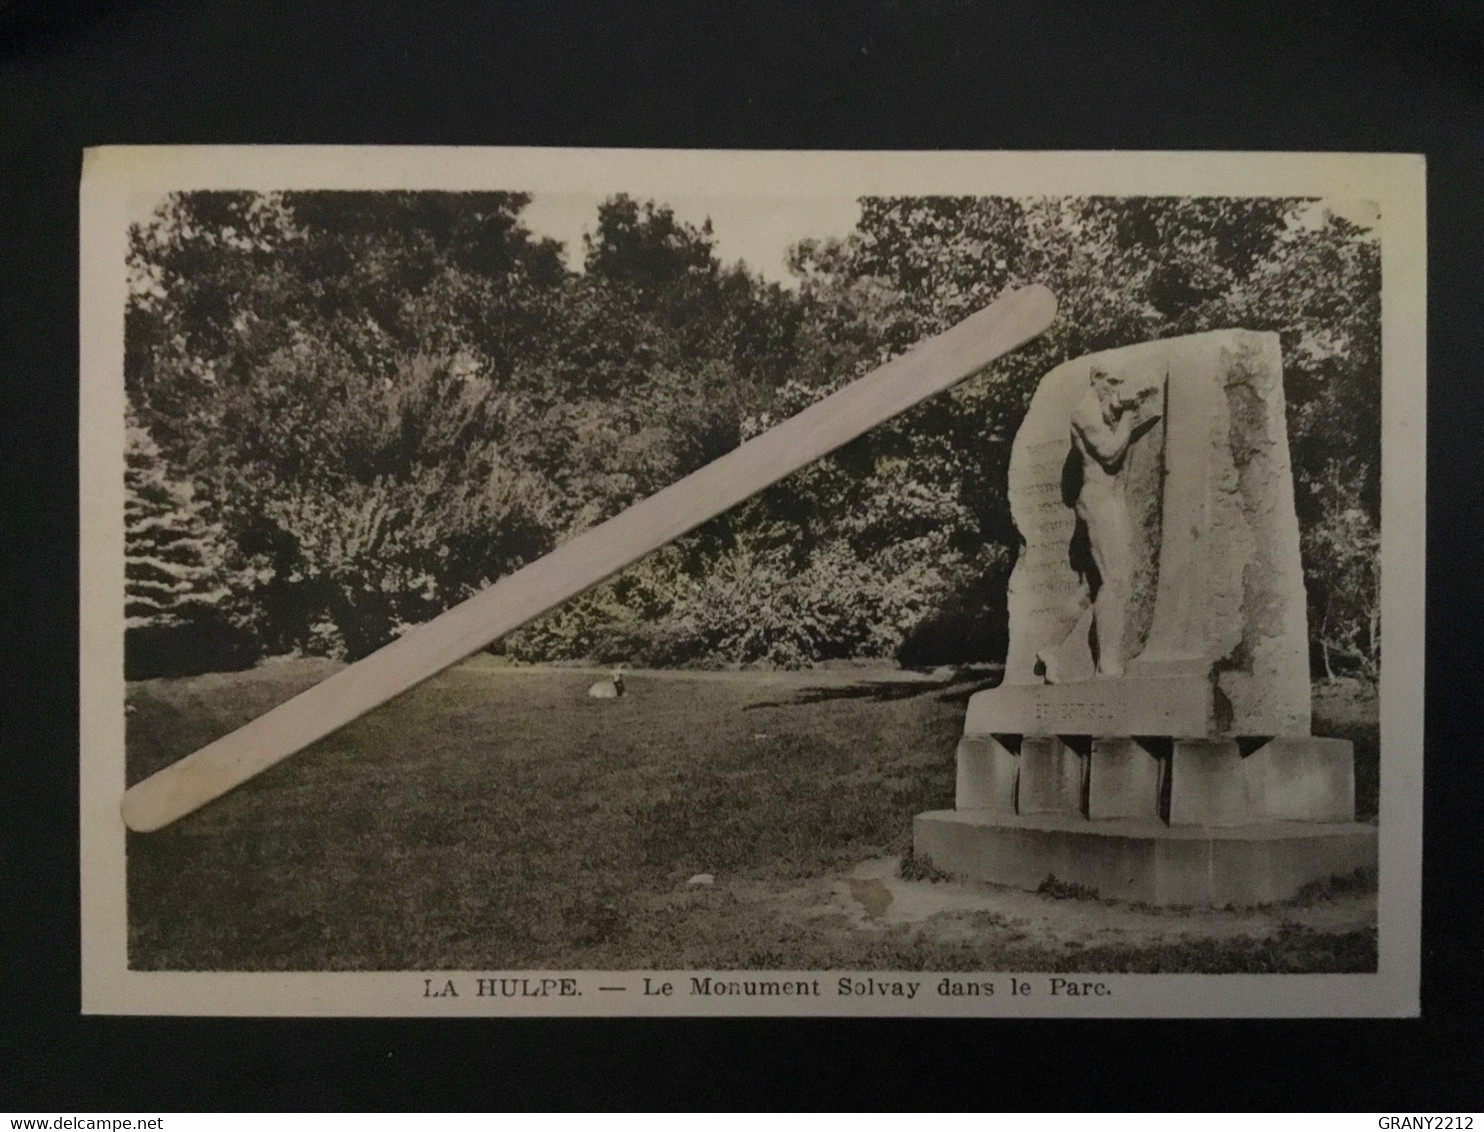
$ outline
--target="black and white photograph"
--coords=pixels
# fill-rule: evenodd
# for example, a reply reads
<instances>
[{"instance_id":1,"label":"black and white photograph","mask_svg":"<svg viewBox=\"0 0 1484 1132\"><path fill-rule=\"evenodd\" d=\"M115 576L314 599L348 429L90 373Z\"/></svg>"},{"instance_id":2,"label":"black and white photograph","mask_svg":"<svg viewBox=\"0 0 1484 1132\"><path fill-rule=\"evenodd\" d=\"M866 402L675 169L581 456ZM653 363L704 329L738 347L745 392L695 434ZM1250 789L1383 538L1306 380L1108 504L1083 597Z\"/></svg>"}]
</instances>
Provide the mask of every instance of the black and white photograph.
<instances>
[{"instance_id":1,"label":"black and white photograph","mask_svg":"<svg viewBox=\"0 0 1484 1132\"><path fill-rule=\"evenodd\" d=\"M1421 159L1377 154L896 154L181 147L90 151L82 197L83 1009L100 1013L448 1015L1415 1015L1420 924L1424 325Z\"/></svg>"}]
</instances>

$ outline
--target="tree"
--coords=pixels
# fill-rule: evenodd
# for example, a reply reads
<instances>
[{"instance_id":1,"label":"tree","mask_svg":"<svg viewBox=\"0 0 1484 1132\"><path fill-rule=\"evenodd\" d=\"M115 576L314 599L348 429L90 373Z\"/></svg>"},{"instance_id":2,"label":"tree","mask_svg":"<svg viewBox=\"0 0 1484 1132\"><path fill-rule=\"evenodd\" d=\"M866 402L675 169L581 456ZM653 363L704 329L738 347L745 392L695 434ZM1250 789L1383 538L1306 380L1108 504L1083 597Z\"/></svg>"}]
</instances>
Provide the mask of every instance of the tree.
<instances>
[{"instance_id":1,"label":"tree","mask_svg":"<svg viewBox=\"0 0 1484 1132\"><path fill-rule=\"evenodd\" d=\"M1304 527L1301 540L1308 586L1310 633L1320 670L1328 678L1357 675L1373 681L1380 676L1380 532L1361 499L1365 479L1356 472L1356 461L1333 459L1327 465L1322 480L1307 487L1319 503L1315 519Z\"/></svg>"},{"instance_id":2,"label":"tree","mask_svg":"<svg viewBox=\"0 0 1484 1132\"><path fill-rule=\"evenodd\" d=\"M671 208L649 201L641 204L625 194L618 194L599 204L596 233L585 236L585 270L596 278L631 287L640 295L652 301L694 278L714 279L719 266L714 254L714 241L709 218L699 229L677 220Z\"/></svg>"},{"instance_id":3,"label":"tree","mask_svg":"<svg viewBox=\"0 0 1484 1132\"><path fill-rule=\"evenodd\" d=\"M230 569L222 527L211 520L189 484L169 477L159 450L131 410L126 417L125 527L125 594L126 672L130 678L189 674L208 670L240 667L251 661L255 645L242 599L242 578Z\"/></svg>"},{"instance_id":4,"label":"tree","mask_svg":"<svg viewBox=\"0 0 1484 1132\"><path fill-rule=\"evenodd\" d=\"M790 253L797 293L720 262L709 222L689 225L664 204L617 195L601 204L580 273L565 270L556 245L533 237L520 221L528 197L517 193L198 193L173 194L132 236L126 375L130 405L155 443L166 483L191 492L226 559L250 570L247 591L267 648L361 655L511 569L682 476L1018 285L1040 280L1057 292L1062 314L1050 331L944 396L934 398L712 522L510 642L512 656L799 664L858 651L925 663L994 659L1004 653L1006 580L1017 541L1005 491L1011 442L1041 375L1068 357L1136 341L1231 325L1276 330L1283 338L1294 463L1312 622L1329 641L1315 663L1347 670L1373 662L1378 632L1359 595L1379 518L1379 258L1373 235L1304 201L1260 198L1100 198L888 197L863 199L859 227L846 239L804 240Z\"/></svg>"},{"instance_id":5,"label":"tree","mask_svg":"<svg viewBox=\"0 0 1484 1132\"><path fill-rule=\"evenodd\" d=\"M556 244L533 240L517 219L528 197L506 193L199 193L172 194L132 235L126 373L130 403L161 445L166 464L194 485L224 525L227 542L255 567L257 614L270 650L301 648L361 655L550 544L542 510L552 511L552 495L523 454L509 377L550 314L549 294L567 279Z\"/></svg>"},{"instance_id":6,"label":"tree","mask_svg":"<svg viewBox=\"0 0 1484 1132\"><path fill-rule=\"evenodd\" d=\"M514 399L498 396L489 378L444 359L412 355L387 379L370 378L346 360L320 354L312 366L288 356L260 371L261 387L246 398L244 410L252 419L236 428L242 461L232 472L231 496L242 505L240 544L261 563L266 582L261 593L275 648L308 647L357 659L551 548L551 528L542 515L551 505L551 487L512 453ZM265 405L289 405L273 417L284 430L277 441L250 433L267 422L258 415ZM335 631L314 630L328 618Z\"/></svg>"},{"instance_id":7,"label":"tree","mask_svg":"<svg viewBox=\"0 0 1484 1132\"><path fill-rule=\"evenodd\" d=\"M407 353L476 354L495 375L507 375L550 315L544 294L566 277L555 242L534 240L517 218L530 197L515 193L321 192L256 193L207 191L171 194L131 235L131 289L126 328L126 380L132 402L171 463L191 469L220 462L221 452L195 449L221 437L217 409L234 387L252 386L254 372L278 352L310 348L331 350L368 375L387 378Z\"/></svg>"}]
</instances>

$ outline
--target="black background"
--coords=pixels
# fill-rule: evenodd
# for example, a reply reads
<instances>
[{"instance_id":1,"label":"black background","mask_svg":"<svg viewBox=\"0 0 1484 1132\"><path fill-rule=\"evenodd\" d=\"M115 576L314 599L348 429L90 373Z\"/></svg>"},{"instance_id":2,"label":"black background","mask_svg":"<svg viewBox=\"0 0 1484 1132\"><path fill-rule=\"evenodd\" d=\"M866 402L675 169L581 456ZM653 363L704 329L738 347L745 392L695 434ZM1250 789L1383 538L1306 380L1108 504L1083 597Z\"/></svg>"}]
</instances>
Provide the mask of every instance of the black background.
<instances>
[{"instance_id":1,"label":"black background","mask_svg":"<svg viewBox=\"0 0 1484 1132\"><path fill-rule=\"evenodd\" d=\"M0 1111L700 1107L1252 1108L1410 1111L1484 1108L1481 884L1481 645L1479 593L1484 340L1484 9L1476 0L1302 3L851 3L611 4L238 0L0 0L0 320L5 508L3 783L5 993L0 1024ZM1423 152L1429 161L1429 617L1423 1019L1382 1021L379 1021L98 1018L78 1015L76 626L77 188L82 147L109 143L356 143L874 149L1306 149Z\"/></svg>"}]
</instances>

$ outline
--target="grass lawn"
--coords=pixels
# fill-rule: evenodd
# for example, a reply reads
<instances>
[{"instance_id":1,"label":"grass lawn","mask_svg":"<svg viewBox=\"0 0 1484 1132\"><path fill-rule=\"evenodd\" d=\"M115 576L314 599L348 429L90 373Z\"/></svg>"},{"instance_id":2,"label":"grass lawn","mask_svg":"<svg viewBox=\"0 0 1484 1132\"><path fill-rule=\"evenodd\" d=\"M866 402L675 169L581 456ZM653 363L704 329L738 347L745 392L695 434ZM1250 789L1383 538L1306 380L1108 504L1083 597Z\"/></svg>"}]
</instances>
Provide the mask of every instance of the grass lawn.
<instances>
[{"instance_id":1,"label":"grass lawn","mask_svg":"<svg viewBox=\"0 0 1484 1132\"><path fill-rule=\"evenodd\" d=\"M894 864L909 849L912 814L953 806L953 756L966 700L985 680L846 671L781 674L631 673L622 700L591 700L592 672L503 668L482 659L449 671L161 832L128 836L130 966L198 970L609 969L690 968L1201 971L1374 970L1374 896L1362 890L1262 912L1182 914L897 877ZM254 671L131 684L128 755L131 784L329 674L324 661L267 663ZM700 872L716 877L708 887L686 883Z\"/></svg>"}]
</instances>

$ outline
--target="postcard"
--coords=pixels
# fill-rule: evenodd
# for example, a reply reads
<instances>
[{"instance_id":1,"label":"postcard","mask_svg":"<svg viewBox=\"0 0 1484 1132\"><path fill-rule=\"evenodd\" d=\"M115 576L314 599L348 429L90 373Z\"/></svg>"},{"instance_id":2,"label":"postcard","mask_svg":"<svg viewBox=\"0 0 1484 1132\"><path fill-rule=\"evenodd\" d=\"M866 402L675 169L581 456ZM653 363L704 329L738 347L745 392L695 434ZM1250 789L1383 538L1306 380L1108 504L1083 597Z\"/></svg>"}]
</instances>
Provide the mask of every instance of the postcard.
<instances>
[{"instance_id":1,"label":"postcard","mask_svg":"<svg viewBox=\"0 0 1484 1132\"><path fill-rule=\"evenodd\" d=\"M735 152L379 147L106 147L86 153L81 184L81 999L85 1013L352 1016L1410 1016L1419 1011L1426 392L1424 162L1420 156L1328 153Z\"/></svg>"}]
</instances>

